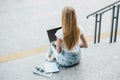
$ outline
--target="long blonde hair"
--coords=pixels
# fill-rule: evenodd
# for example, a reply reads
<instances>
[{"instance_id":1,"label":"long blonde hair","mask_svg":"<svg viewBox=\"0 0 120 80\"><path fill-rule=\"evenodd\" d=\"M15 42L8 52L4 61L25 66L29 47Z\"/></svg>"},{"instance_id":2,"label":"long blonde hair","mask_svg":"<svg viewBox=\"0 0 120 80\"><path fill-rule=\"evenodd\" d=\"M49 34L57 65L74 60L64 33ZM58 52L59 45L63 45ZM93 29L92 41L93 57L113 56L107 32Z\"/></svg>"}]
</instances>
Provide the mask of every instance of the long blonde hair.
<instances>
[{"instance_id":1,"label":"long blonde hair","mask_svg":"<svg viewBox=\"0 0 120 80\"><path fill-rule=\"evenodd\" d=\"M62 12L62 23L63 35L64 35L63 39L63 43L64 43L66 48L68 49L66 50L71 50L76 44L79 40L80 31L78 27L76 15L75 10L71 7L65 7Z\"/></svg>"}]
</instances>

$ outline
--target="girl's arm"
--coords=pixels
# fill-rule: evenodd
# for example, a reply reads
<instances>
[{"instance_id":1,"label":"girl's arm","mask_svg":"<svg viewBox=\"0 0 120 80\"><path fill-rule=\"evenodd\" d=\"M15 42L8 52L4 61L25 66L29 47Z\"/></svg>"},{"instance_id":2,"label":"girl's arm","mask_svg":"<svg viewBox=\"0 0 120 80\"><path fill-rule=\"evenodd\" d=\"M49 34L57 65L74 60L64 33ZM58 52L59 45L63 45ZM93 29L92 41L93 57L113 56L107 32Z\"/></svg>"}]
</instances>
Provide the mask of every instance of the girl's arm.
<instances>
[{"instance_id":1,"label":"girl's arm","mask_svg":"<svg viewBox=\"0 0 120 80\"><path fill-rule=\"evenodd\" d=\"M56 48L57 52L60 53L62 48L62 40L58 38L57 37Z\"/></svg>"},{"instance_id":2,"label":"girl's arm","mask_svg":"<svg viewBox=\"0 0 120 80\"><path fill-rule=\"evenodd\" d=\"M88 46L86 38L84 34L81 34L80 39L81 40L80 47L83 48L88 48Z\"/></svg>"}]
</instances>

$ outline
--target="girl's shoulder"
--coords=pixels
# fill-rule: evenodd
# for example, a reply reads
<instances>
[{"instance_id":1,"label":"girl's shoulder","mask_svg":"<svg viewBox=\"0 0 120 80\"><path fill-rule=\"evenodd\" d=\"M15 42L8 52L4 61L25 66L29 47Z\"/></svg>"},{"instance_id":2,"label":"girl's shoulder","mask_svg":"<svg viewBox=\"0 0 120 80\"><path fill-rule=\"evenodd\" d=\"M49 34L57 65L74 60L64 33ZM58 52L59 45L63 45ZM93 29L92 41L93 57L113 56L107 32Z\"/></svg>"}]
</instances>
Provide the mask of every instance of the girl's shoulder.
<instances>
[{"instance_id":1,"label":"girl's shoulder","mask_svg":"<svg viewBox=\"0 0 120 80\"><path fill-rule=\"evenodd\" d=\"M84 32L83 26L82 28L79 24L78 27L80 30L80 34L81 36Z\"/></svg>"},{"instance_id":2,"label":"girl's shoulder","mask_svg":"<svg viewBox=\"0 0 120 80\"><path fill-rule=\"evenodd\" d=\"M62 28L56 31L59 32L61 33L62 32Z\"/></svg>"},{"instance_id":3,"label":"girl's shoulder","mask_svg":"<svg viewBox=\"0 0 120 80\"><path fill-rule=\"evenodd\" d=\"M58 30L57 31L55 34L56 37L62 39L63 39L63 33L62 28Z\"/></svg>"}]
</instances>

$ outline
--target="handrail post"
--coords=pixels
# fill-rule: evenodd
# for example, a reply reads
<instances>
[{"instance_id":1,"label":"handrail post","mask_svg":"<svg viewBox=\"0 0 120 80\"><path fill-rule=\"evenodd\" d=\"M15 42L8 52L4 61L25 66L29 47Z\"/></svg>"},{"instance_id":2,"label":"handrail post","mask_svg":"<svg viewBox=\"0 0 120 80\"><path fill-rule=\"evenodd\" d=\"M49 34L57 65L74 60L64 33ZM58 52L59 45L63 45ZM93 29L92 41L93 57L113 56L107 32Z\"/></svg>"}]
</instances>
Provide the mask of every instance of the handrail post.
<instances>
[{"instance_id":1,"label":"handrail post","mask_svg":"<svg viewBox=\"0 0 120 80\"><path fill-rule=\"evenodd\" d=\"M114 42L116 42L117 38L117 33L118 25L119 15L119 11L120 5L117 6L117 8L116 19L115 32L114 36L115 34L114 38Z\"/></svg>"},{"instance_id":2,"label":"handrail post","mask_svg":"<svg viewBox=\"0 0 120 80\"><path fill-rule=\"evenodd\" d=\"M97 26L98 14L96 14L95 17L95 27L94 38L94 44L96 44L96 38L97 30Z\"/></svg>"},{"instance_id":3,"label":"handrail post","mask_svg":"<svg viewBox=\"0 0 120 80\"><path fill-rule=\"evenodd\" d=\"M113 35L113 29L114 31L114 42L116 42L117 38L117 33L118 23L119 15L119 11L120 5L116 6L113 6L112 18L112 22L110 36L110 43L112 43ZM114 29L115 26L115 31Z\"/></svg>"},{"instance_id":4,"label":"handrail post","mask_svg":"<svg viewBox=\"0 0 120 80\"><path fill-rule=\"evenodd\" d=\"M96 44L96 40L99 44L100 40L101 28L101 23L102 17L102 13L98 14L96 14L95 17L95 27L94 40L94 44ZM98 31L98 32L97 33L97 31Z\"/></svg>"},{"instance_id":5,"label":"handrail post","mask_svg":"<svg viewBox=\"0 0 120 80\"><path fill-rule=\"evenodd\" d=\"M112 43L113 32L114 22L115 16L114 18L115 14L115 6L113 6L112 13L112 21L110 34L110 43Z\"/></svg>"},{"instance_id":6,"label":"handrail post","mask_svg":"<svg viewBox=\"0 0 120 80\"><path fill-rule=\"evenodd\" d=\"M98 38L98 44L100 42L100 38L101 30L101 24L102 20L101 22L102 18L102 13L100 13L99 18L99 27Z\"/></svg>"}]
</instances>

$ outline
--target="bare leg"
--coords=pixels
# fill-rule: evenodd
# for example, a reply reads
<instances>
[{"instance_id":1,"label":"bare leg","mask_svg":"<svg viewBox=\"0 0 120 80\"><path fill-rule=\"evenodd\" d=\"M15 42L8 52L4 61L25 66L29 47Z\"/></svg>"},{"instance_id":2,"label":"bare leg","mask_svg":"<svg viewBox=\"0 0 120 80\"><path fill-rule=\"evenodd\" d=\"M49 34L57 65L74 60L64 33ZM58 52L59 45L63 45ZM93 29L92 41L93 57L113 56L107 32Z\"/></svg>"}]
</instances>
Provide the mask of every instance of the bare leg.
<instances>
[{"instance_id":1,"label":"bare leg","mask_svg":"<svg viewBox=\"0 0 120 80\"><path fill-rule=\"evenodd\" d=\"M53 56L56 58L58 57L58 54L55 47L52 45L49 46L51 47Z\"/></svg>"},{"instance_id":2,"label":"bare leg","mask_svg":"<svg viewBox=\"0 0 120 80\"><path fill-rule=\"evenodd\" d=\"M54 43L50 44L49 49L48 47L48 52L47 59L48 61L52 61L56 59L58 55L57 51L56 50L54 45L52 44Z\"/></svg>"},{"instance_id":3,"label":"bare leg","mask_svg":"<svg viewBox=\"0 0 120 80\"><path fill-rule=\"evenodd\" d=\"M53 53L53 51L50 45L48 48L48 55L52 55Z\"/></svg>"},{"instance_id":4,"label":"bare leg","mask_svg":"<svg viewBox=\"0 0 120 80\"><path fill-rule=\"evenodd\" d=\"M46 56L46 60L49 61L54 61L55 59L54 55L52 54L54 53L53 46L55 50L55 47L53 43L49 45L48 51L48 55Z\"/></svg>"}]
</instances>

